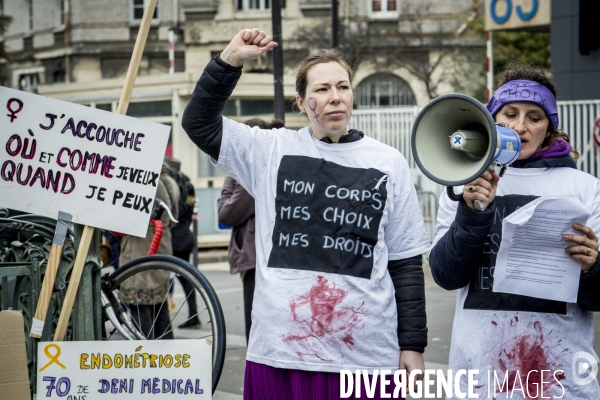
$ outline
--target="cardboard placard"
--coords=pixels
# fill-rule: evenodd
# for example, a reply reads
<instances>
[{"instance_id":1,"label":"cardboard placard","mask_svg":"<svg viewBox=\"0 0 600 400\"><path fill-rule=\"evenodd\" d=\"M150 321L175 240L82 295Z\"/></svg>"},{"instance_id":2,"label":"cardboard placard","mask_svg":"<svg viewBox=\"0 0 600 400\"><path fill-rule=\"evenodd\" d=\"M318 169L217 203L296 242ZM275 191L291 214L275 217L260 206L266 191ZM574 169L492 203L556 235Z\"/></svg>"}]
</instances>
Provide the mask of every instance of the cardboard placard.
<instances>
[{"instance_id":1,"label":"cardboard placard","mask_svg":"<svg viewBox=\"0 0 600 400\"><path fill-rule=\"evenodd\" d=\"M171 127L165 125L137 119L105 111L7 88L0 86L0 197L0 206L55 218L60 210L73 215L73 222L137 236L145 236Z\"/></svg>"},{"instance_id":2,"label":"cardboard placard","mask_svg":"<svg viewBox=\"0 0 600 400\"><path fill-rule=\"evenodd\" d=\"M37 399L59 399L74 398L82 400L123 399L133 400L148 397L159 400L164 399L212 399L212 343L204 338L197 340L167 340L82 342L40 342L38 348Z\"/></svg>"},{"instance_id":3,"label":"cardboard placard","mask_svg":"<svg viewBox=\"0 0 600 400\"><path fill-rule=\"evenodd\" d=\"M23 316L21 312L15 311L0 311L0 361L0 393L0 397L13 400L31 400L28 369L27 362Z\"/></svg>"}]
</instances>

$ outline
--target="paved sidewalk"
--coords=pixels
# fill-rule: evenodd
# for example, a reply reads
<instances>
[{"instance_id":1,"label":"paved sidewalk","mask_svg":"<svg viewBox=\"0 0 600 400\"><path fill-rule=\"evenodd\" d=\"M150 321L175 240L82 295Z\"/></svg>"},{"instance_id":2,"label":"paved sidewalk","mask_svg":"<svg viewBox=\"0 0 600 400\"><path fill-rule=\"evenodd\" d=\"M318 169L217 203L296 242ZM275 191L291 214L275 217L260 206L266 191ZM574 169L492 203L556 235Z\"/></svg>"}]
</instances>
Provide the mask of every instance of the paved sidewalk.
<instances>
[{"instance_id":1,"label":"paved sidewalk","mask_svg":"<svg viewBox=\"0 0 600 400\"><path fill-rule=\"evenodd\" d=\"M214 263L227 262L228 260L228 254L226 249L217 249L213 250L198 250L198 264Z\"/></svg>"}]
</instances>

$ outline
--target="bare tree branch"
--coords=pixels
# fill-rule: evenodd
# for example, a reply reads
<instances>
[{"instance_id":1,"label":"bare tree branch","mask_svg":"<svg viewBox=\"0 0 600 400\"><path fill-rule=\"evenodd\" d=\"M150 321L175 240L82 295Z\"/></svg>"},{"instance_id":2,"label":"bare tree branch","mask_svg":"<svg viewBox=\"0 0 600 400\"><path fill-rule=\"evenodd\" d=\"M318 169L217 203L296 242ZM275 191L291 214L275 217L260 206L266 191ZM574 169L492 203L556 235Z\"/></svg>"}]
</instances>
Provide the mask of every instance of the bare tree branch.
<instances>
[{"instance_id":1,"label":"bare tree branch","mask_svg":"<svg viewBox=\"0 0 600 400\"><path fill-rule=\"evenodd\" d=\"M483 48L484 40L477 37L474 44L466 44L465 40L454 36L455 27L448 23L449 17L435 12L434 4L429 0L424 0L418 3L408 4L404 2L398 21L376 20L370 18L352 7L345 24L341 23L339 29L339 48L345 55L348 62L356 72L367 62L374 64L377 70L388 71L397 68L404 68L423 84L429 98L436 98L444 87L450 87L455 91L467 89L468 85L463 82L465 76L477 76L482 67L480 58L476 58L477 52L467 47ZM291 47L298 49L304 49L306 54L329 46L330 26L325 21L321 24L301 26L295 33L295 40ZM293 65L299 63L301 59L286 56L286 63ZM456 15L452 15L457 28L464 22ZM297 57L304 56L301 51L296 53Z\"/></svg>"}]
</instances>

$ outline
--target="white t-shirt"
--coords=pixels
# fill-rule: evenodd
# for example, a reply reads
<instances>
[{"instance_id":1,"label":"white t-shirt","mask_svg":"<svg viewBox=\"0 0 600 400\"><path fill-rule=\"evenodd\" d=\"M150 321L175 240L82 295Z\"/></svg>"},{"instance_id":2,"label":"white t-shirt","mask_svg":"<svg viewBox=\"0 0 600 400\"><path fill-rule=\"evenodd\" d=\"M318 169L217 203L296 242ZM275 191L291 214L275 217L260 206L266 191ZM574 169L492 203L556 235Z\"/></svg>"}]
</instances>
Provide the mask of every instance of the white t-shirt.
<instances>
[{"instance_id":1,"label":"white t-shirt","mask_svg":"<svg viewBox=\"0 0 600 400\"><path fill-rule=\"evenodd\" d=\"M415 190L406 161L398 151L369 137L351 143L327 144L313 138L308 128L295 131L286 129L260 130L224 118L222 143L217 165L223 168L256 199L256 286L253 303L251 332L247 360L275 367L315 371L337 372L341 369L397 369L399 360L396 305L392 281L387 270L388 261L417 256L427 251L429 246Z\"/></svg>"},{"instance_id":2,"label":"white t-shirt","mask_svg":"<svg viewBox=\"0 0 600 400\"><path fill-rule=\"evenodd\" d=\"M573 379L573 365L581 365L581 357L575 357L576 352L587 352L591 359L587 363L598 360L593 348L594 333L592 322L592 313L582 309L575 303L565 303L509 294L492 292L494 265L501 238L501 220L518 208L540 196L551 195L571 195L580 200L591 214L587 223L596 234L600 233L600 181L589 174L570 168L537 168L525 169L509 168L498 184L496 199L497 207L492 227L487 238L483 257L476 278L467 286L458 290L451 345L449 368L455 371L462 369L478 369L478 388L474 391L481 398L492 398L495 391L498 399L560 398L567 399L600 399L600 391L597 380L585 385L577 385ZM447 231L455 216L458 203L452 201L444 194L441 198L434 241L434 245ZM551 370L544 373L543 379L545 383L541 385L541 370ZM580 379L591 373L579 371ZM461 383L461 387L466 390L467 382L465 378ZM508 373L507 383L502 383ZM499 383L493 382L496 375Z\"/></svg>"}]
</instances>

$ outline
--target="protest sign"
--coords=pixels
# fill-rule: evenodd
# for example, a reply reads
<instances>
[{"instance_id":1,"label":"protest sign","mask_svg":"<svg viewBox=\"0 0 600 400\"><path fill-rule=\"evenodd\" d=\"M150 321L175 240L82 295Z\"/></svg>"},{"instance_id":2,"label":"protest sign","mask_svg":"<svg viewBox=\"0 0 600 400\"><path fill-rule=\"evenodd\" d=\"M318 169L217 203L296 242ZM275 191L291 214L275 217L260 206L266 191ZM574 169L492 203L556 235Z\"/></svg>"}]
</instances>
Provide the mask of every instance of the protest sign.
<instances>
[{"instance_id":1,"label":"protest sign","mask_svg":"<svg viewBox=\"0 0 600 400\"><path fill-rule=\"evenodd\" d=\"M145 236L171 127L63 101L52 99L3 87L0 87L0 178L0 206L55 218L59 211L71 214L75 223L116 231L137 236Z\"/></svg>"},{"instance_id":2,"label":"protest sign","mask_svg":"<svg viewBox=\"0 0 600 400\"><path fill-rule=\"evenodd\" d=\"M37 399L101 400L106 399L141 399L147 397L158 400L163 399L212 399L212 346L209 340L200 339L192 341L188 340L132 341L103 341L100 347L97 342L40 342L38 348Z\"/></svg>"}]
</instances>

